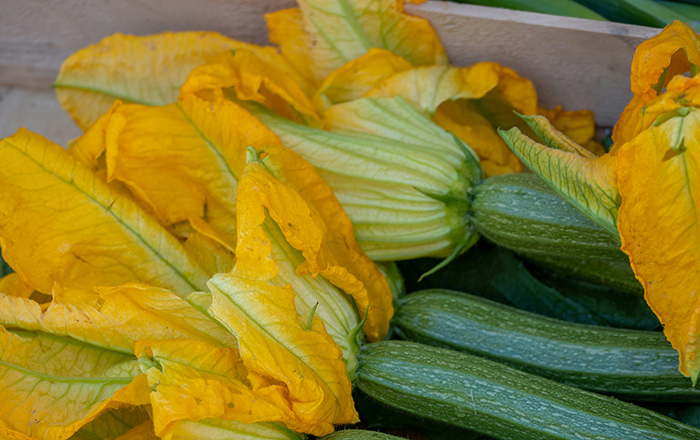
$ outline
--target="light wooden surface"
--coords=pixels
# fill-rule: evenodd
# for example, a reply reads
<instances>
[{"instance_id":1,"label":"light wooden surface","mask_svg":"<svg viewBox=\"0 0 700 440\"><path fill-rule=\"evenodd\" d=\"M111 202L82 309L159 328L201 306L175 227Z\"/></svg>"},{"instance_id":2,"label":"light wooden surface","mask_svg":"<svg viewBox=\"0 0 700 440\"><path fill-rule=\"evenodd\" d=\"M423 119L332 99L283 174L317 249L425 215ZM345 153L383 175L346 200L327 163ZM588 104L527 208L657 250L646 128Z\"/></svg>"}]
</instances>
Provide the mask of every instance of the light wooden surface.
<instances>
[{"instance_id":1,"label":"light wooden surface","mask_svg":"<svg viewBox=\"0 0 700 440\"><path fill-rule=\"evenodd\" d=\"M294 6L294 0L0 0L0 138L10 135L20 126L25 126L61 143L77 135L77 129L59 108L49 87L56 77L61 63L71 53L116 32L146 34L164 31L213 30L238 39L260 44L268 43L263 13ZM542 105L548 107L559 105L571 110L586 108L595 110L598 125L612 126L629 99L629 67L636 45L659 31L651 28L434 1L418 5L405 5L408 12L428 18L441 37L453 64L462 66L481 61L495 61L512 68L535 83Z\"/></svg>"}]
</instances>

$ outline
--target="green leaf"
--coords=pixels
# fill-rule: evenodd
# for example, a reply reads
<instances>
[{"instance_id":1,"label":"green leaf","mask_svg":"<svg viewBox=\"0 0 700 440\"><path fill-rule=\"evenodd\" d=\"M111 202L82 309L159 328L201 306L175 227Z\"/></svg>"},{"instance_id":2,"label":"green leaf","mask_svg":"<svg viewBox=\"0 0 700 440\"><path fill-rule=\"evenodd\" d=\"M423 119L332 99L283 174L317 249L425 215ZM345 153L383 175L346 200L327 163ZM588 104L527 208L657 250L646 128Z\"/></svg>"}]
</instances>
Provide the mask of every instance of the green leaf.
<instances>
[{"instance_id":1,"label":"green leaf","mask_svg":"<svg viewBox=\"0 0 700 440\"><path fill-rule=\"evenodd\" d=\"M484 242L454 261L442 271L439 277L429 277L416 284L410 277L406 280L408 291L412 291L431 288L444 288L466 292L542 315L578 323L606 325L606 321L580 304L555 289L545 285L535 278L512 252L498 247L491 247ZM431 264L431 260L415 260L399 263L403 274L416 274Z\"/></svg>"},{"instance_id":2,"label":"green leaf","mask_svg":"<svg viewBox=\"0 0 700 440\"><path fill-rule=\"evenodd\" d=\"M630 294L582 280L578 280L567 275L562 275L549 270L528 266L532 273L544 284L557 290L567 297L575 301L594 314L605 320L612 327L646 330L656 330L660 328L659 320L646 303L641 295Z\"/></svg>"}]
</instances>

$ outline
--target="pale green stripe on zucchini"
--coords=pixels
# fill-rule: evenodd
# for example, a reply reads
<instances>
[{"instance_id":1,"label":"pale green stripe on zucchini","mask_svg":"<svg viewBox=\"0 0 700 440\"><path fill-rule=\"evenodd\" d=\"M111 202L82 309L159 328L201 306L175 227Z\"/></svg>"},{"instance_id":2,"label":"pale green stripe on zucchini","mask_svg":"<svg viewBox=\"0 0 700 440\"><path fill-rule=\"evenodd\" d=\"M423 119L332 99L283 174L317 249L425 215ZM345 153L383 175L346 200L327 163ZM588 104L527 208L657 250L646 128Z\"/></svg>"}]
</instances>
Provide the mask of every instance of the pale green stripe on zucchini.
<instances>
[{"instance_id":1,"label":"pale green stripe on zucchini","mask_svg":"<svg viewBox=\"0 0 700 440\"><path fill-rule=\"evenodd\" d=\"M585 391L520 371L492 361L446 349L401 341L383 341L364 346L361 353L361 365L356 386L371 397L388 405L413 414L487 434L503 440L542 440L565 439L607 440L677 440L700 439L700 430L693 428L651 411L611 398Z\"/></svg>"},{"instance_id":2,"label":"pale green stripe on zucchini","mask_svg":"<svg viewBox=\"0 0 700 440\"><path fill-rule=\"evenodd\" d=\"M567 322L534 314L464 293L437 289L413 293L402 298L392 323L395 333L404 339L482 356L504 363L522 370L577 387L626 398L641 400L700 402L700 391L692 386L691 381L678 371L678 355L661 332L619 329Z\"/></svg>"}]
</instances>

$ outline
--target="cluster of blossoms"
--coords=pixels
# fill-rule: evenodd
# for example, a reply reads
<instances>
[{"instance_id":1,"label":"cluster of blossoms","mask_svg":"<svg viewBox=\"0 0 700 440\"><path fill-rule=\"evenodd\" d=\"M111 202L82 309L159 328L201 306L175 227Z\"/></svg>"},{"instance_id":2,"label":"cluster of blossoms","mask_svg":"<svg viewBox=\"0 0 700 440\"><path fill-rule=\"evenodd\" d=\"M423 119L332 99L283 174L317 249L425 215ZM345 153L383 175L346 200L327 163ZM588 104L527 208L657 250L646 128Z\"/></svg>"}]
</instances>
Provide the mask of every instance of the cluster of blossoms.
<instances>
[{"instance_id":1,"label":"cluster of blossoms","mask_svg":"<svg viewBox=\"0 0 700 440\"><path fill-rule=\"evenodd\" d=\"M259 47L207 32L168 33L144 37L114 35L66 60L56 84L59 101L85 132L66 149L24 129L0 142L0 248L14 272L0 280L0 435L14 439L118 438L122 440L205 438L294 439L330 434L336 425L358 422L351 394L360 344L385 339L393 311L390 284L374 262L429 256L448 262L479 238L469 219L471 189L488 175L522 171L521 159L547 179L542 163L527 158L552 152L526 137L538 133L546 142L565 144L587 163L609 163L595 141L592 113L539 109L533 84L506 67L487 62L461 68L450 66L437 36L426 21L403 13L403 0L353 1L350 12L331 0L299 0L299 7L267 15L271 41L279 47ZM644 112L678 103L675 113L687 124L695 109L678 96L643 97ZM688 94L696 80L678 78L669 83L669 93ZM601 209L615 216L619 194ZM513 129L502 140L496 129ZM653 123L638 120L642 132ZM616 132L627 141L633 134Z\"/></svg>"}]
</instances>

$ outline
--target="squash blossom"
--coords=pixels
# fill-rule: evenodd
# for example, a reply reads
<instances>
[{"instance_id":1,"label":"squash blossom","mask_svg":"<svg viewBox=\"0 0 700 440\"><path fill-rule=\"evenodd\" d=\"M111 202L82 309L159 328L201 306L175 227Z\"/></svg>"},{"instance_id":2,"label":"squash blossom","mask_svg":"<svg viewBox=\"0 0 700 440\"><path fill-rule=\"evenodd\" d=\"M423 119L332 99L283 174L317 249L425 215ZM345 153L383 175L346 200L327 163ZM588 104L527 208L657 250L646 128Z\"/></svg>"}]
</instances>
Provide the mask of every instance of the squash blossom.
<instances>
[{"instance_id":1,"label":"squash blossom","mask_svg":"<svg viewBox=\"0 0 700 440\"><path fill-rule=\"evenodd\" d=\"M83 128L89 125L119 97L126 102L157 106L177 102L177 84L182 97L195 94L200 99L217 101L223 99L240 102L272 128L286 146L294 149L314 164L333 189L352 220L360 246L372 259L386 261L426 256L448 259L465 250L477 237L468 221L470 188L485 175L522 171L520 162L495 130L515 126L530 130L512 111L529 115L544 114L559 128L585 146L595 148L592 112L565 112L560 109L540 109L533 84L512 70L494 63L481 63L462 68L450 66L436 33L426 20L403 13L403 1L358 1L302 0L298 7L266 15L271 41L279 47L262 47L238 42L213 33L168 33L144 37L115 35L68 58L56 83L57 93L64 107ZM207 199L205 215L211 238L216 233L220 244L234 231L223 231L233 222L220 216L221 206ZM202 218L202 214L193 211L166 214L180 219ZM129 57L128 69L114 69ZM184 203L167 203L184 209ZM229 239L225 248L234 249Z\"/></svg>"},{"instance_id":2,"label":"squash blossom","mask_svg":"<svg viewBox=\"0 0 700 440\"><path fill-rule=\"evenodd\" d=\"M632 64L631 84L634 96L615 126L615 143L609 153L597 158L557 131L544 119L533 117L524 118L546 145L540 144L515 129L501 134L519 158L576 208L621 240L621 248L629 257L632 269L645 290L645 299L664 326L665 335L679 352L679 369L695 383L700 375L700 330L698 323L700 308L696 293L700 271L700 201L697 193L700 164L700 78L682 76L689 70L694 76L700 64L700 37L685 24L675 22L666 27L660 34L639 46Z\"/></svg>"},{"instance_id":3,"label":"squash blossom","mask_svg":"<svg viewBox=\"0 0 700 440\"><path fill-rule=\"evenodd\" d=\"M299 155L282 147L276 136L242 108L228 101L211 102L189 95L175 103L159 107L117 103L67 150L23 129L0 143L0 158L12 165L0 171L3 188L0 209L6 219L0 232L3 255L15 271L2 286L0 317L2 328L3 391L2 432L39 438L66 438L80 429L97 429L104 411L113 412L124 406L149 409L132 427L153 432L161 438L175 438L203 426L216 426L221 433L244 432L255 438L300 438L294 431L322 435L332 432L333 425L357 422L350 389L362 332L372 341L384 338L393 309L390 288L380 271L361 251L353 237L352 226L330 188ZM66 363L78 356L86 362L66 371Z\"/></svg>"}]
</instances>

